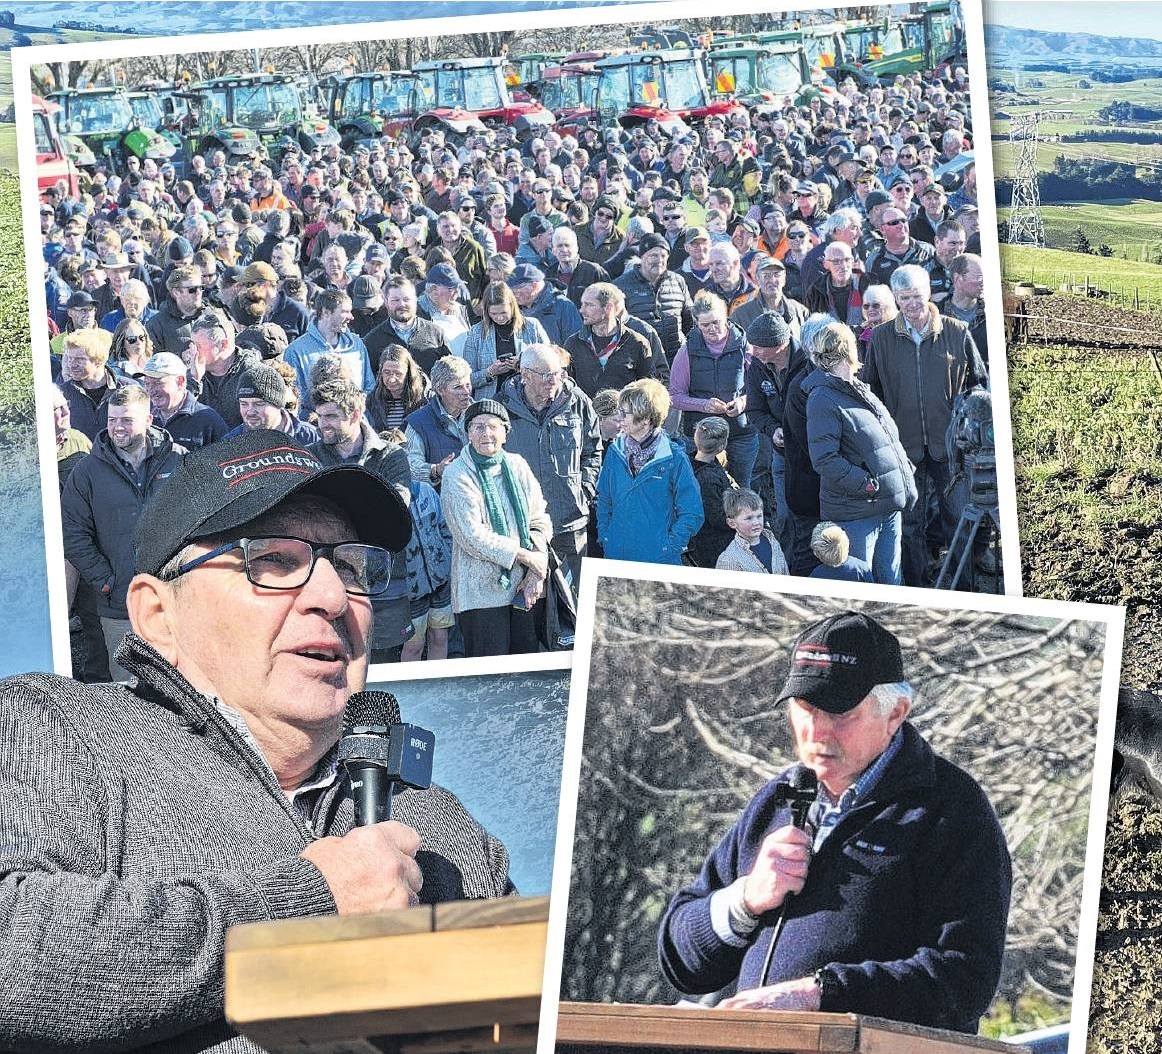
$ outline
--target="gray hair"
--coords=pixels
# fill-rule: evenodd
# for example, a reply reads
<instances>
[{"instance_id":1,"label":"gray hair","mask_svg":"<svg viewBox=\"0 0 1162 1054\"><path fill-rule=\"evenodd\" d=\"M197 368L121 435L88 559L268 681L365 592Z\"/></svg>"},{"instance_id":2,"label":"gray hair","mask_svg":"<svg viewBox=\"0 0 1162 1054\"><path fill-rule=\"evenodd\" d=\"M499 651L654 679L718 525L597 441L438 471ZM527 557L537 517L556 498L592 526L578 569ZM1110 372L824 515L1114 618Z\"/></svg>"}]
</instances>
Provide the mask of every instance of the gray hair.
<instances>
[{"instance_id":1,"label":"gray hair","mask_svg":"<svg viewBox=\"0 0 1162 1054\"><path fill-rule=\"evenodd\" d=\"M812 314L803 322L800 332L800 345L810 357L816 340L823 328L835 321L834 317L827 313L816 312Z\"/></svg>"},{"instance_id":2,"label":"gray hair","mask_svg":"<svg viewBox=\"0 0 1162 1054\"><path fill-rule=\"evenodd\" d=\"M927 297L931 295L931 283L929 273L918 265L902 265L893 272L890 279L890 287L894 294L904 290L922 290Z\"/></svg>"},{"instance_id":3,"label":"gray hair","mask_svg":"<svg viewBox=\"0 0 1162 1054\"><path fill-rule=\"evenodd\" d=\"M430 378L433 389L439 390L450 382L469 379L472 372L471 367L464 358L449 355L439 358L433 365L430 372Z\"/></svg>"},{"instance_id":4,"label":"gray hair","mask_svg":"<svg viewBox=\"0 0 1162 1054\"><path fill-rule=\"evenodd\" d=\"M825 222L823 226L824 235L829 238L837 232L849 228L862 228L862 218L857 210L850 208L841 208L832 213Z\"/></svg>"},{"instance_id":5,"label":"gray hair","mask_svg":"<svg viewBox=\"0 0 1162 1054\"><path fill-rule=\"evenodd\" d=\"M626 233L627 238L632 236L643 237L648 234L654 233L654 226L652 222L648 217L640 216L635 216L630 219L627 224Z\"/></svg>"},{"instance_id":6,"label":"gray hair","mask_svg":"<svg viewBox=\"0 0 1162 1054\"><path fill-rule=\"evenodd\" d=\"M880 716L886 716L897 704L901 696L906 698L910 707L914 700L914 689L908 680L874 685L869 694L875 699L875 708Z\"/></svg>"}]
</instances>

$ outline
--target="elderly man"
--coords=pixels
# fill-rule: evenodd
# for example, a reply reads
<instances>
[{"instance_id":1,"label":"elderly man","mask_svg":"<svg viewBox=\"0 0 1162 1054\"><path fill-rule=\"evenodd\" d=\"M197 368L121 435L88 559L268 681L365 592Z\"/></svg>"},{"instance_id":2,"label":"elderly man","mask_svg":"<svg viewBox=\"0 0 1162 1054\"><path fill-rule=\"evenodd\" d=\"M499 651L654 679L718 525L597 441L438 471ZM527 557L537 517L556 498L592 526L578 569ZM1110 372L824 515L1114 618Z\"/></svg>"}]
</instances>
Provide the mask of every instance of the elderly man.
<instances>
[{"instance_id":1,"label":"elderly man","mask_svg":"<svg viewBox=\"0 0 1162 1054\"><path fill-rule=\"evenodd\" d=\"M212 408L196 400L188 388L187 370L183 361L177 356L167 352L153 354L146 362L143 369L143 383L149 398L154 423L168 433L173 442L190 451L220 440L229 429L222 417Z\"/></svg>"},{"instance_id":2,"label":"elderly man","mask_svg":"<svg viewBox=\"0 0 1162 1054\"><path fill-rule=\"evenodd\" d=\"M703 290L713 294L723 300L727 306L728 314L744 303L754 293L754 287L748 279L742 268L741 255L736 246L729 242L721 242L710 248L709 259L710 280L703 285Z\"/></svg>"},{"instance_id":3,"label":"elderly man","mask_svg":"<svg viewBox=\"0 0 1162 1054\"><path fill-rule=\"evenodd\" d=\"M546 270L546 276L555 287L563 291L575 307L579 308L583 292L595 282L606 282L610 277L603 267L581 258L579 254L577 232L570 226L560 226L553 231L551 245L553 261Z\"/></svg>"},{"instance_id":4,"label":"elderly man","mask_svg":"<svg viewBox=\"0 0 1162 1054\"><path fill-rule=\"evenodd\" d=\"M846 324L858 335L863 325L862 295L854 274L855 258L851 246L845 241L836 239L828 243L822 257L823 271L806 293L806 306L808 311L826 313L838 321Z\"/></svg>"},{"instance_id":5,"label":"elderly man","mask_svg":"<svg viewBox=\"0 0 1162 1054\"><path fill-rule=\"evenodd\" d=\"M731 315L731 320L744 330L763 313L776 313L789 327L792 340L797 346L802 323L809 313L803 304L785 295L786 268L782 260L776 257L769 256L760 258L755 265L757 288L753 295L737 307Z\"/></svg>"},{"instance_id":6,"label":"elderly man","mask_svg":"<svg viewBox=\"0 0 1162 1054\"><path fill-rule=\"evenodd\" d=\"M463 421L465 411L473 399L471 380L472 369L463 358L449 355L437 360L430 371L433 393L428 402L407 417L405 434L412 479L428 482L439 491L444 470L456 457L468 440Z\"/></svg>"},{"instance_id":7,"label":"elderly man","mask_svg":"<svg viewBox=\"0 0 1162 1054\"><path fill-rule=\"evenodd\" d=\"M553 345L533 344L521 353L519 374L508 379L498 393L498 400L508 411L511 427L504 449L525 459L541 487L553 527L552 547L570 573L574 583L579 582L580 562L586 551L587 527L600 469L602 451L596 413L588 396L567 376L568 354Z\"/></svg>"},{"instance_id":8,"label":"elderly man","mask_svg":"<svg viewBox=\"0 0 1162 1054\"><path fill-rule=\"evenodd\" d=\"M919 497L914 508L905 512L903 527L903 560L905 585L921 586L933 583L929 560L950 543L959 515L947 490L949 475L945 438L956 398L987 381L987 373L965 323L939 313L930 300L929 277L922 267L906 265L892 275L891 287L901 314L873 329L863 378L884 403L899 429L901 443L914 466Z\"/></svg>"},{"instance_id":9,"label":"elderly man","mask_svg":"<svg viewBox=\"0 0 1162 1054\"><path fill-rule=\"evenodd\" d=\"M176 467L185 449L174 444L167 433L152 426L149 397L143 389L135 385L113 391L107 404L108 424L95 438L92 451L76 465L64 487L61 498L65 558L94 590L113 676L120 680L130 676L112 657L129 628L126 596L133 573L132 530L147 500Z\"/></svg>"},{"instance_id":10,"label":"elderly man","mask_svg":"<svg viewBox=\"0 0 1162 1054\"><path fill-rule=\"evenodd\" d=\"M761 788L703 865L700 874L673 897L660 926L659 949L663 973L680 992L708 994L736 981L739 993L720 1004L723 1009L773 1009L855 1013L974 1034L999 982L1011 892L1011 863L1002 828L983 790L969 774L935 753L907 718L914 701L897 637L871 616L847 611L808 626L793 644L789 671L776 702L785 700L798 763ZM805 770L815 775L819 787L801 825L786 795Z\"/></svg>"},{"instance_id":11,"label":"elderly man","mask_svg":"<svg viewBox=\"0 0 1162 1054\"><path fill-rule=\"evenodd\" d=\"M533 317L540 322L551 343L559 345L581 328L582 320L577 308L564 293L545 281L545 273L540 269L526 263L518 263L507 281L525 318Z\"/></svg>"},{"instance_id":12,"label":"elderly man","mask_svg":"<svg viewBox=\"0 0 1162 1054\"><path fill-rule=\"evenodd\" d=\"M856 210L849 208L841 208L832 213L823 225L820 243L809 250L800 267L802 289L808 290L815 284L824 269L823 258L827 248L832 242L839 241L849 246L858 265L860 258L860 244L864 230L862 217Z\"/></svg>"},{"instance_id":13,"label":"elderly man","mask_svg":"<svg viewBox=\"0 0 1162 1054\"><path fill-rule=\"evenodd\" d=\"M119 657L136 681L94 690L71 680L33 673L2 684L0 851L6 916L33 928L7 930L8 956L23 963L5 989L4 1045L21 1050L106 1049L257 1054L258 1048L235 1034L223 1017L224 938L228 927L262 920L379 912L415 904L511 893L505 850L441 787L396 794L392 821L354 828L351 786L335 756L349 696L364 687L372 625L371 599L386 585L392 552L402 550L411 534L408 513L394 488L356 464L329 468L281 434L258 431L191 454L141 513L136 536L136 574L128 584L127 605L133 629ZM47 733L35 751L26 746L29 728Z\"/></svg>"}]
</instances>

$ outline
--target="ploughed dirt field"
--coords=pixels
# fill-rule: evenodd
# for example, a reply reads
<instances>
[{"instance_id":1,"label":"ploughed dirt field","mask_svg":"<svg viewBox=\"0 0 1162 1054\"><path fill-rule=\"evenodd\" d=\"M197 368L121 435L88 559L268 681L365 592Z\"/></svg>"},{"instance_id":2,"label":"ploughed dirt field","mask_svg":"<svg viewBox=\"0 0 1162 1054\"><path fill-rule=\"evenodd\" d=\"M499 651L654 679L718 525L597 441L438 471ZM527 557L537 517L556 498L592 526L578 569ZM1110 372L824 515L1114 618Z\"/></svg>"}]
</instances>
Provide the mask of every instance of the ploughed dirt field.
<instances>
[{"instance_id":1,"label":"ploughed dirt field","mask_svg":"<svg viewBox=\"0 0 1162 1054\"><path fill-rule=\"evenodd\" d=\"M1162 319L1079 296L1055 295L1034 298L1029 342L1009 349L1009 368L1025 595L1126 605L1128 616L1121 680L1125 686L1162 693L1162 368ZM1104 1054L1154 1054L1162 1043L1162 804L1136 791L1120 797L1109 818L1097 941L1088 1051Z\"/></svg>"}]
</instances>

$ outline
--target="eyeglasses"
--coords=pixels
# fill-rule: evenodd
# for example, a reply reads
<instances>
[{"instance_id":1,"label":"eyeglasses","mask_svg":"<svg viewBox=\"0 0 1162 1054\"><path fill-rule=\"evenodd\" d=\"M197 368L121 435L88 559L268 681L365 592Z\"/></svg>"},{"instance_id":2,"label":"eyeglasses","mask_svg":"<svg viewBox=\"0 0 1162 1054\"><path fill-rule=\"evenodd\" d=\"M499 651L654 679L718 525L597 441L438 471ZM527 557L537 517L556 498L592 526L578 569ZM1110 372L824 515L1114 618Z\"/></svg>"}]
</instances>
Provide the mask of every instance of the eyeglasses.
<instances>
[{"instance_id":1,"label":"eyeglasses","mask_svg":"<svg viewBox=\"0 0 1162 1054\"><path fill-rule=\"evenodd\" d=\"M476 206L473 204L462 204L458 206L460 211L475 211Z\"/></svg>"},{"instance_id":2,"label":"eyeglasses","mask_svg":"<svg viewBox=\"0 0 1162 1054\"><path fill-rule=\"evenodd\" d=\"M391 578L392 554L382 547L352 542L319 545L293 537L243 538L221 545L179 566L174 577L178 577L223 554L238 549L242 551L245 574L251 584L263 589L284 590L300 588L308 582L320 555L330 562L348 594L356 596L376 596L386 591Z\"/></svg>"},{"instance_id":3,"label":"eyeglasses","mask_svg":"<svg viewBox=\"0 0 1162 1054\"><path fill-rule=\"evenodd\" d=\"M546 384L565 377L565 371L561 370L542 372L530 369L526 369L522 371L530 376L538 379L542 382Z\"/></svg>"},{"instance_id":4,"label":"eyeglasses","mask_svg":"<svg viewBox=\"0 0 1162 1054\"><path fill-rule=\"evenodd\" d=\"M612 221L614 219L614 215L610 213L598 210L595 214L595 217L598 218Z\"/></svg>"},{"instance_id":5,"label":"eyeglasses","mask_svg":"<svg viewBox=\"0 0 1162 1054\"><path fill-rule=\"evenodd\" d=\"M892 220L886 220L882 222L882 226L899 226L904 225L907 221L904 219L896 219Z\"/></svg>"},{"instance_id":6,"label":"eyeglasses","mask_svg":"<svg viewBox=\"0 0 1162 1054\"><path fill-rule=\"evenodd\" d=\"M803 231L797 232L789 232L787 235L788 238L794 240L799 240L803 239L807 237L807 232Z\"/></svg>"},{"instance_id":7,"label":"eyeglasses","mask_svg":"<svg viewBox=\"0 0 1162 1054\"><path fill-rule=\"evenodd\" d=\"M173 292L184 293L202 293L202 287L200 286L188 287L175 287Z\"/></svg>"},{"instance_id":8,"label":"eyeglasses","mask_svg":"<svg viewBox=\"0 0 1162 1054\"><path fill-rule=\"evenodd\" d=\"M674 214L663 214L663 220L667 222L672 221L676 221L684 219L684 214L678 213Z\"/></svg>"},{"instance_id":9,"label":"eyeglasses","mask_svg":"<svg viewBox=\"0 0 1162 1054\"><path fill-rule=\"evenodd\" d=\"M142 343L145 339L145 334L134 335L133 336L127 335L123 338L125 343Z\"/></svg>"}]
</instances>

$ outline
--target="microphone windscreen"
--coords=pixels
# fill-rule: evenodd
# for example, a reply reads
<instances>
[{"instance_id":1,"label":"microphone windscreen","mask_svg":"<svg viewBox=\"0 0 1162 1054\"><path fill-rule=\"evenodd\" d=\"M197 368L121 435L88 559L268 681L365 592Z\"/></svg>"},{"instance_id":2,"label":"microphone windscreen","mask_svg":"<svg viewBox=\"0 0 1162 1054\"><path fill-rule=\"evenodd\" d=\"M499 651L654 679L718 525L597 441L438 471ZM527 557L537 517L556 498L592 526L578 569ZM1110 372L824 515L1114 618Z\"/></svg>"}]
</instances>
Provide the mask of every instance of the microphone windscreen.
<instances>
[{"instance_id":1,"label":"microphone windscreen","mask_svg":"<svg viewBox=\"0 0 1162 1054\"><path fill-rule=\"evenodd\" d=\"M818 785L817 775L812 769L805 765L799 764L791 774L791 784L795 791L816 793Z\"/></svg>"},{"instance_id":2,"label":"microphone windscreen","mask_svg":"<svg viewBox=\"0 0 1162 1054\"><path fill-rule=\"evenodd\" d=\"M348 701L343 731L344 736L361 729L381 728L402 723L399 705L395 696L389 692L372 690L352 694Z\"/></svg>"}]
</instances>

